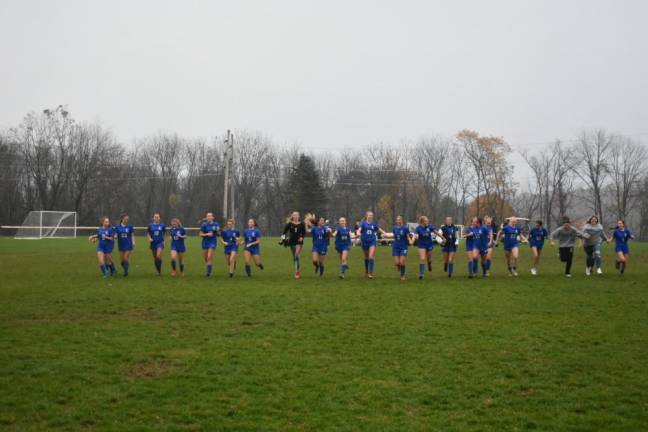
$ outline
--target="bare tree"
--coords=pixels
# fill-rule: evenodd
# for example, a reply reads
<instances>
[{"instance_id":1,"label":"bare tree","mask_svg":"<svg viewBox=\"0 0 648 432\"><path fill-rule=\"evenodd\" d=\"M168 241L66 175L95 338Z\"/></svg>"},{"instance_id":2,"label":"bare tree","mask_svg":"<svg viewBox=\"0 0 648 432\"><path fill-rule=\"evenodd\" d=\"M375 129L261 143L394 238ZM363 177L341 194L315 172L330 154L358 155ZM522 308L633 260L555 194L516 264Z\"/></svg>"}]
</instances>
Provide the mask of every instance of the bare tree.
<instances>
[{"instance_id":1,"label":"bare tree","mask_svg":"<svg viewBox=\"0 0 648 432\"><path fill-rule=\"evenodd\" d=\"M612 145L610 151L610 159L608 164L614 199L612 205L612 210L618 219L626 219L636 203L638 196L634 192L639 188L642 177L646 169L646 158L648 154L646 147L629 139L618 138Z\"/></svg>"},{"instance_id":2,"label":"bare tree","mask_svg":"<svg viewBox=\"0 0 648 432\"><path fill-rule=\"evenodd\" d=\"M589 190L592 199L587 201L594 213L598 215L602 223L604 222L603 201L602 197L606 179L609 173L609 169L608 162L613 145L617 138L603 130L598 130L591 132L583 132L579 138L577 146L579 164L574 168L577 175L583 182Z\"/></svg>"}]
</instances>

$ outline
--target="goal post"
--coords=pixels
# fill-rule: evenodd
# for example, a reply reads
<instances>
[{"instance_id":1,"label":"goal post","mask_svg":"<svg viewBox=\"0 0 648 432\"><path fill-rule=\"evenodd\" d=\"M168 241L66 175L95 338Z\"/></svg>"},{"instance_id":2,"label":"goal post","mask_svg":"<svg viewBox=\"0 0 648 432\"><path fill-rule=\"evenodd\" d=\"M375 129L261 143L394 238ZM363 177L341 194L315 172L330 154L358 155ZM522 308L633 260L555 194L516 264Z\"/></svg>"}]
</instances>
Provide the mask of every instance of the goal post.
<instances>
[{"instance_id":1,"label":"goal post","mask_svg":"<svg viewBox=\"0 0 648 432\"><path fill-rule=\"evenodd\" d=\"M17 231L14 238L19 239L65 238L77 238L77 213L64 211L30 211Z\"/></svg>"}]
</instances>

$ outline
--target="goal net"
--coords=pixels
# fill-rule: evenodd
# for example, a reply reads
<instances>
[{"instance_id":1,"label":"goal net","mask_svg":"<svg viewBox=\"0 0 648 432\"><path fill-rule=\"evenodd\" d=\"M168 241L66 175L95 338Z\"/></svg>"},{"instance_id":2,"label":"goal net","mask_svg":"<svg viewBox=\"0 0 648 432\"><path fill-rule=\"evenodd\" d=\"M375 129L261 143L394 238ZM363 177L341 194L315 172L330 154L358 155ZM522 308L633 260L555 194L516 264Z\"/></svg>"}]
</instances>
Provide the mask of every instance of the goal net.
<instances>
[{"instance_id":1,"label":"goal net","mask_svg":"<svg viewBox=\"0 0 648 432\"><path fill-rule=\"evenodd\" d=\"M18 229L15 236L16 239L30 239L53 238L76 238L76 212L52 211L31 211Z\"/></svg>"}]
</instances>

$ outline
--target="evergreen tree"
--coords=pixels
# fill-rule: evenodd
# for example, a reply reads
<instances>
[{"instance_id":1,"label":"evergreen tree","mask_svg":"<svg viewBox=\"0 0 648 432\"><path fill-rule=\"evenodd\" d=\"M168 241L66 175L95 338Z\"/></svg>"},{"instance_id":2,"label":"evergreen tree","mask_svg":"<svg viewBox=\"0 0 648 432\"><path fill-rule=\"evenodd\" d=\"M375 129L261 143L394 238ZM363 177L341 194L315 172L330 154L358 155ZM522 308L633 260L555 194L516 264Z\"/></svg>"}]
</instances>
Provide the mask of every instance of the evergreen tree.
<instances>
[{"instance_id":1,"label":"evergreen tree","mask_svg":"<svg viewBox=\"0 0 648 432\"><path fill-rule=\"evenodd\" d=\"M304 154L301 154L296 167L294 167L287 187L290 200L291 208L302 213L308 212L312 212L319 216L325 214L327 206L327 198L326 193L321 181L320 175L312 158Z\"/></svg>"}]
</instances>

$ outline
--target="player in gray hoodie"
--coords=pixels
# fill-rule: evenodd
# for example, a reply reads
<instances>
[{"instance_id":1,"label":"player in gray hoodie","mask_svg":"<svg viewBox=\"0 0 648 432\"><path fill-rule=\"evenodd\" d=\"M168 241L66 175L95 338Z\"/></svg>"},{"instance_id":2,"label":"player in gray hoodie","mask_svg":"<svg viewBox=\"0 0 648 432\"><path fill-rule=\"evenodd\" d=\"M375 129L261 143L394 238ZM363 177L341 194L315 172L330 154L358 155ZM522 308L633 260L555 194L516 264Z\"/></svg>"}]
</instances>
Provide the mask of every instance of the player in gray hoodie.
<instances>
[{"instance_id":1,"label":"player in gray hoodie","mask_svg":"<svg viewBox=\"0 0 648 432\"><path fill-rule=\"evenodd\" d=\"M552 232L550 236L552 245L555 245L555 240L558 240L560 260L565 263L565 277L571 277L571 268L573 260L574 246L577 238L583 238L584 234L580 231L571 225L569 217L563 217L563 225Z\"/></svg>"},{"instance_id":2,"label":"player in gray hoodie","mask_svg":"<svg viewBox=\"0 0 648 432\"><path fill-rule=\"evenodd\" d=\"M586 276L592 274L594 270L594 265L596 268L597 274L602 274L601 245L603 241L610 242L611 240L606 234L602 225L600 224L597 216L593 215L583 227L583 233L587 235L583 239L583 244L586 255Z\"/></svg>"}]
</instances>

